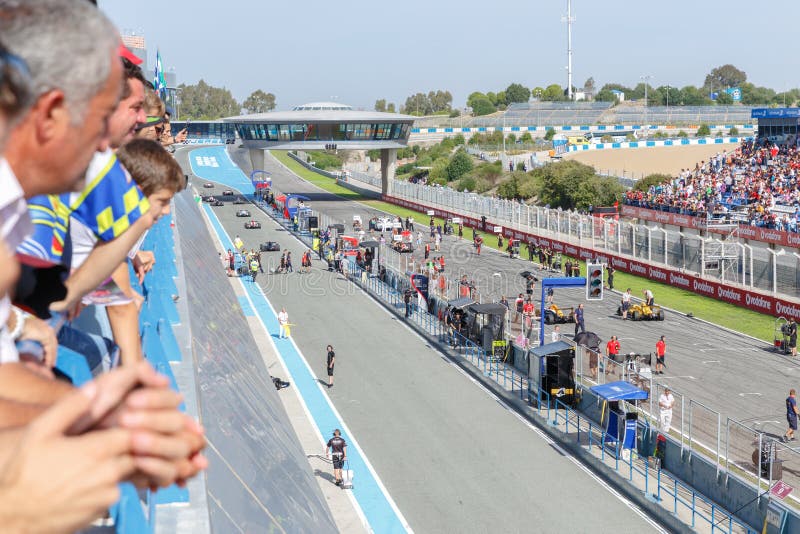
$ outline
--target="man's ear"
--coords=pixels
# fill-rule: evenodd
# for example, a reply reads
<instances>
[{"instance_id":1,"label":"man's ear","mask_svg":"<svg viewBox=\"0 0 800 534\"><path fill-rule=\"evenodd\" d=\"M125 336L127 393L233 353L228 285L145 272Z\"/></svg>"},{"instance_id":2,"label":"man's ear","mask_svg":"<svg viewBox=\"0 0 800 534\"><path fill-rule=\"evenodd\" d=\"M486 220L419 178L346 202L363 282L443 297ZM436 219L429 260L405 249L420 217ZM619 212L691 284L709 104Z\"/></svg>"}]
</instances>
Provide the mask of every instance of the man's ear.
<instances>
[{"instance_id":1,"label":"man's ear","mask_svg":"<svg viewBox=\"0 0 800 534\"><path fill-rule=\"evenodd\" d=\"M70 122L70 114L67 108L65 94L59 89L55 89L45 93L38 98L31 112L34 114L36 132L37 138L40 144L45 144L55 139L60 138L68 127Z\"/></svg>"}]
</instances>

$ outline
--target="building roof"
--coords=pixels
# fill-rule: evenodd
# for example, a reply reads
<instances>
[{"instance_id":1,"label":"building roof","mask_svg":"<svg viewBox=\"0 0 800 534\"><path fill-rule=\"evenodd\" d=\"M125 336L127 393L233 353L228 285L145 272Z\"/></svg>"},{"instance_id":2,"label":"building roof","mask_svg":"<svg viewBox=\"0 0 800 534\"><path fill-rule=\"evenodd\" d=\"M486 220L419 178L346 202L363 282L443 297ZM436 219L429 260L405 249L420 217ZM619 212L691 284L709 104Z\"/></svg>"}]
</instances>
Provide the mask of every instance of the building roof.
<instances>
[{"instance_id":1,"label":"building roof","mask_svg":"<svg viewBox=\"0 0 800 534\"><path fill-rule=\"evenodd\" d=\"M334 102L314 102L300 105L293 108L294 111L309 110L352 110L352 106L347 105Z\"/></svg>"},{"instance_id":2,"label":"building roof","mask_svg":"<svg viewBox=\"0 0 800 534\"><path fill-rule=\"evenodd\" d=\"M317 110L300 109L296 110L261 113L229 117L222 119L226 122L245 123L298 123L321 122L346 122L350 123L367 122L403 122L416 120L413 116L391 113L371 111L363 111L348 109L323 109Z\"/></svg>"}]
</instances>

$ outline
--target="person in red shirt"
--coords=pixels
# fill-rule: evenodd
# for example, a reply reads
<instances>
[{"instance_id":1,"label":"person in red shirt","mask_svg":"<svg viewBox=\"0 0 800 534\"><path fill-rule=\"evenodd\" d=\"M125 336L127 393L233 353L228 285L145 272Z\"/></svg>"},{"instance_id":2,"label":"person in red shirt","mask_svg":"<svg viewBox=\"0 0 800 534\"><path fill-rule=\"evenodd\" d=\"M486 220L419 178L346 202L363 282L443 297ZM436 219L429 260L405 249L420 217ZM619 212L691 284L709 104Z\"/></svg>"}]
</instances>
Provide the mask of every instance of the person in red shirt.
<instances>
[{"instance_id":1,"label":"person in red shirt","mask_svg":"<svg viewBox=\"0 0 800 534\"><path fill-rule=\"evenodd\" d=\"M665 359L666 346L665 341L665 337L666 336L662 335L659 340L656 344L656 367L655 374L663 374L663 371Z\"/></svg>"},{"instance_id":2,"label":"person in red shirt","mask_svg":"<svg viewBox=\"0 0 800 534\"><path fill-rule=\"evenodd\" d=\"M525 302L523 306L523 319L526 331L530 331L535 311L534 305L529 297Z\"/></svg>"},{"instance_id":3,"label":"person in red shirt","mask_svg":"<svg viewBox=\"0 0 800 534\"><path fill-rule=\"evenodd\" d=\"M616 357L619 353L621 347L619 342L617 336L612 336L610 340L607 343L605 354L608 359L615 361ZM606 366L606 372L609 370Z\"/></svg>"},{"instance_id":4,"label":"person in red shirt","mask_svg":"<svg viewBox=\"0 0 800 534\"><path fill-rule=\"evenodd\" d=\"M439 271L440 273L444 273L445 269L445 260L443 256L440 256L439 259L439 267L440 265Z\"/></svg>"}]
</instances>

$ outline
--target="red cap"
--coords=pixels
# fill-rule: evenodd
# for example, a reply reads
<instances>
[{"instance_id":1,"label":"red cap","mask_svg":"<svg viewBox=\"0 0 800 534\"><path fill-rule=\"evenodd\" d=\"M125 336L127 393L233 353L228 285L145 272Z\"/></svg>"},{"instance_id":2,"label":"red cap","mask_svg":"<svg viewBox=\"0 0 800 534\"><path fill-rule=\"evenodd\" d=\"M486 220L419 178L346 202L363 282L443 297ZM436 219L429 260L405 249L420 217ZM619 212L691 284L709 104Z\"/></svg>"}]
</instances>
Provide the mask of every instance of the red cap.
<instances>
[{"instance_id":1,"label":"red cap","mask_svg":"<svg viewBox=\"0 0 800 534\"><path fill-rule=\"evenodd\" d=\"M120 43L118 50L118 55L123 58L127 59L136 65L139 65L144 61L131 52L124 44Z\"/></svg>"}]
</instances>

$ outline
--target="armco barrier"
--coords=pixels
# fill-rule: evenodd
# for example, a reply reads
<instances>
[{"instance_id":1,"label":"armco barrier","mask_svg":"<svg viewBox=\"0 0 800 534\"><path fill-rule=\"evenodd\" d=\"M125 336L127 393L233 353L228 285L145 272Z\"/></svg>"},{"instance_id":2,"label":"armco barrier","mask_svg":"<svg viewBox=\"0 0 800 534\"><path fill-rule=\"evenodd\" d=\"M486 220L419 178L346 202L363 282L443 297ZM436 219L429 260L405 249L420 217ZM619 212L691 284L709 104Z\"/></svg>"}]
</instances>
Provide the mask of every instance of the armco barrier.
<instances>
[{"instance_id":1,"label":"armco barrier","mask_svg":"<svg viewBox=\"0 0 800 534\"><path fill-rule=\"evenodd\" d=\"M612 265L615 269L633 274L742 307L767 314L794 318L800 321L800 304L758 292L728 285L671 269L656 266L624 257L610 254L605 250L597 250L572 244L567 242L509 228L499 223L503 227L503 237L531 241L536 245L548 247L555 251L583 260L597 259ZM481 228L482 222L475 218L383 194L382 199L387 202L423 213L433 211L437 217L460 217L465 227ZM487 227L496 225L487 219L486 223Z\"/></svg>"}]
</instances>

